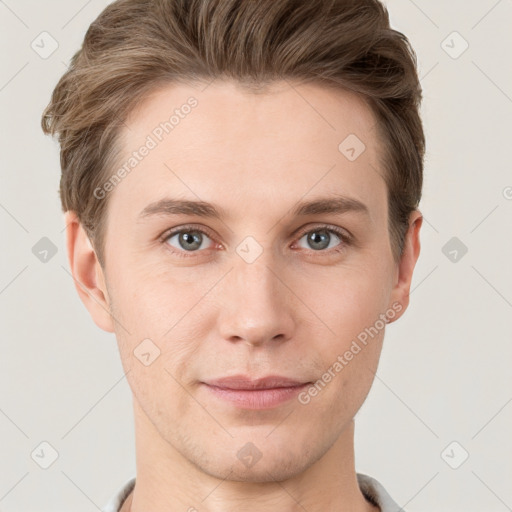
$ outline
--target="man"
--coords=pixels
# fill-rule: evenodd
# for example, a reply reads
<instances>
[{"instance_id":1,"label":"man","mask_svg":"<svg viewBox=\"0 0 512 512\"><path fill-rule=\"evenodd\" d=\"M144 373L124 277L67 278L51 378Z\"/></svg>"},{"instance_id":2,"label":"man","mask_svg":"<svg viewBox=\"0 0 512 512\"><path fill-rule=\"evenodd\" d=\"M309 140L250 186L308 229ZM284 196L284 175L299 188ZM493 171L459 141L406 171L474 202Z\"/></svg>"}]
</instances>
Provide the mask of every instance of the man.
<instances>
[{"instance_id":1,"label":"man","mask_svg":"<svg viewBox=\"0 0 512 512\"><path fill-rule=\"evenodd\" d=\"M66 221L68 257L78 293L97 326L114 334L133 395L137 474L114 495L104 510L119 512L227 511L399 511L399 507L377 480L355 471L353 419L369 392L378 364L386 325L398 319L407 308L413 270L419 254L422 217L419 209L425 140L419 115L421 95L413 51L404 35L390 29L387 11L378 1L321 0L119 0L109 5L88 30L83 45L57 86L42 119L45 133L58 133L61 146L61 198Z\"/></svg>"}]
</instances>

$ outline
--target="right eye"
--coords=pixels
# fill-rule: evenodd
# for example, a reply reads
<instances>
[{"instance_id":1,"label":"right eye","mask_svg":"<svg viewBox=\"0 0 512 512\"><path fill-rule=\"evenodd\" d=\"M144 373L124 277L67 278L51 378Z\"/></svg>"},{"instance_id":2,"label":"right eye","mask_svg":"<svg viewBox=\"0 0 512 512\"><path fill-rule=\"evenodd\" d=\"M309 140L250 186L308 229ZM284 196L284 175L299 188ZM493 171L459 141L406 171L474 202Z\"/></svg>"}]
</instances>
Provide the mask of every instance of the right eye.
<instances>
[{"instance_id":1,"label":"right eye","mask_svg":"<svg viewBox=\"0 0 512 512\"><path fill-rule=\"evenodd\" d=\"M162 242L176 249L176 254L181 257L191 256L193 254L185 254L190 253L198 252L202 249L208 249L208 244L207 240L212 240L204 230L192 227L188 227L182 227L179 229L174 229L166 233L162 238Z\"/></svg>"}]
</instances>

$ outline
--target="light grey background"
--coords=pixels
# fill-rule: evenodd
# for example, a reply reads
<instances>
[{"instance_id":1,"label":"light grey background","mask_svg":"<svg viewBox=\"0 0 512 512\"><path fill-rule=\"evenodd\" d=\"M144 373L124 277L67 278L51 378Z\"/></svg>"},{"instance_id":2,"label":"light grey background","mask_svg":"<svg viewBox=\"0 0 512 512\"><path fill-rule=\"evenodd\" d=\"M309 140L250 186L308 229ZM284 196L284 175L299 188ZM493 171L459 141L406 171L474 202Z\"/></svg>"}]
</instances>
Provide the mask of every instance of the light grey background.
<instances>
[{"instance_id":1,"label":"light grey background","mask_svg":"<svg viewBox=\"0 0 512 512\"><path fill-rule=\"evenodd\" d=\"M388 0L392 26L408 35L417 53L424 92L423 116L427 138L424 197L421 206L425 221L421 236L422 251L415 273L409 310L399 322L388 327L378 374L368 398L356 418L356 469L379 479L394 499L409 511L512 511L512 370L512 271L512 174L511 170L512 74L512 1ZM109 2L105 0L67 1L0 0L2 63L0 68L1 152L0 220L2 239L0 274L1 342L0 365L0 512L96 511L135 471L131 393L123 374L114 336L96 328L75 291L66 258L62 215L57 193L60 170L57 143L41 133L40 116L57 81L80 44L87 27ZM59 43L56 51L44 60L30 45L46 30ZM44 263L31 250L42 237L50 238L58 251ZM42 442L51 443L59 457L47 470L40 467L51 451ZM454 236L469 249L465 255L455 246L445 246ZM470 457L455 470L460 463L466 450ZM465 40L470 46L459 56Z\"/></svg>"}]
</instances>

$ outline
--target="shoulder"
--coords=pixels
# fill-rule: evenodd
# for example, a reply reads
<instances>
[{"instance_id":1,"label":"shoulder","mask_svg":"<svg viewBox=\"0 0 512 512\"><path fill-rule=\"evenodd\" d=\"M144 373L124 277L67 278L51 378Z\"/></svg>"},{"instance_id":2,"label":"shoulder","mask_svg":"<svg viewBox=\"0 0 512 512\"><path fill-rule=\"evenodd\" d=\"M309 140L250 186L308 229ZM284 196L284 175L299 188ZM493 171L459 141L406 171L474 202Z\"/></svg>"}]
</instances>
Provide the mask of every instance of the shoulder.
<instances>
[{"instance_id":1,"label":"shoulder","mask_svg":"<svg viewBox=\"0 0 512 512\"><path fill-rule=\"evenodd\" d=\"M381 508L381 512L405 512L392 498L380 482L374 478L365 474L357 473L357 480L362 493L369 502Z\"/></svg>"},{"instance_id":2,"label":"shoulder","mask_svg":"<svg viewBox=\"0 0 512 512\"><path fill-rule=\"evenodd\" d=\"M118 512L120 509L124 501L133 489L135 485L136 477L132 477L127 481L126 481L118 491L111 497L109 501L101 510L101 512Z\"/></svg>"}]
</instances>

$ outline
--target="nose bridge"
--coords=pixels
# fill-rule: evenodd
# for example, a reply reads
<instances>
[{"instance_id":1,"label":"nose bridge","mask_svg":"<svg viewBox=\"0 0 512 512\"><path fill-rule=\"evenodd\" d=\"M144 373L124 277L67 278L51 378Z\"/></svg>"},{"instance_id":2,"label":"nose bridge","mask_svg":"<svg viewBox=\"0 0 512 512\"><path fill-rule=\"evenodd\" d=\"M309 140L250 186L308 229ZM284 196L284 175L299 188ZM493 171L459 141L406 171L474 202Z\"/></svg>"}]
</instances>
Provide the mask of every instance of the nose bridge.
<instances>
[{"instance_id":1,"label":"nose bridge","mask_svg":"<svg viewBox=\"0 0 512 512\"><path fill-rule=\"evenodd\" d=\"M246 288L252 290L252 294L263 294L262 298L271 298L269 293L277 287L276 278L274 273L280 264L276 257L276 253L270 243L264 246L252 236L246 236L237 246L233 255L233 263L234 267L232 271L233 277L236 281L240 289Z\"/></svg>"},{"instance_id":2,"label":"nose bridge","mask_svg":"<svg viewBox=\"0 0 512 512\"><path fill-rule=\"evenodd\" d=\"M264 250L254 259L245 257L255 249L249 246L248 251L241 255L235 254L233 268L229 274L223 288L223 301L224 307L220 314L220 325L221 333L224 339L235 340L242 339L253 344L260 344L268 340L277 339L285 339L291 336L293 321L290 308L290 301L284 296L289 292L279 279L280 267L271 249Z\"/></svg>"},{"instance_id":3,"label":"nose bridge","mask_svg":"<svg viewBox=\"0 0 512 512\"><path fill-rule=\"evenodd\" d=\"M277 299L280 294L278 287L278 281L275 275L275 262L269 257L261 257L253 263L237 262L232 272L236 281L238 288L242 292L242 296L248 299L247 303L251 300L256 304L260 304L264 307L268 307L270 303Z\"/></svg>"}]
</instances>

